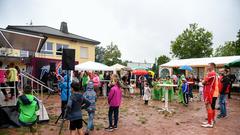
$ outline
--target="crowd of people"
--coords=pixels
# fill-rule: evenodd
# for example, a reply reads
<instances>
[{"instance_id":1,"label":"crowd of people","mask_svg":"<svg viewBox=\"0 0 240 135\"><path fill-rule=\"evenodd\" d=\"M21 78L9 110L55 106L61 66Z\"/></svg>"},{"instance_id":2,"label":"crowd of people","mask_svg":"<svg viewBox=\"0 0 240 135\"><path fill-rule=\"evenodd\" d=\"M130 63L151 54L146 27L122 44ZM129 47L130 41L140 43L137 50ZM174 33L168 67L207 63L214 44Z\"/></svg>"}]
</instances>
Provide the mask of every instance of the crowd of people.
<instances>
[{"instance_id":1,"label":"crowd of people","mask_svg":"<svg viewBox=\"0 0 240 135\"><path fill-rule=\"evenodd\" d=\"M53 71L49 75L49 80L47 84L51 87L55 87L55 82L61 99L61 117L70 121L70 134L74 134L75 131L80 135L84 134L82 129L83 125L82 110L85 109L88 114L88 120L85 134L89 134L94 128L94 117L96 109L96 102L98 97L106 95L109 107L108 114L108 124L107 131L115 131L118 127L119 109L123 95L126 97L133 97L133 99L139 96L143 100L145 105L149 105L149 99L158 100L164 102L165 100L172 101L176 100L186 106L191 102L194 97L193 94L193 87L195 84L194 80L190 77L186 78L184 74L178 75L175 77L166 76L165 78L157 78L141 75L136 77L136 81L131 80L132 76L130 72L120 77L118 74L114 74L111 72L88 72L86 71L82 72L74 71L73 76L67 74L57 75ZM230 92L231 82L228 69L221 69L218 75L215 70L216 66L214 63L209 63L208 70L206 77L199 79L197 85L199 89L198 97L200 101L204 101L206 107L207 117L207 122L203 123L202 127L210 128L214 127L216 115L216 107L217 97L219 100L220 114L216 117L220 119L227 116L226 101L226 95ZM25 125L30 125L31 132L35 133L34 126L37 120L35 113L39 108L37 100L31 94L32 88L27 85L23 90L23 94L18 98L17 107L20 113L19 121ZM12 62L6 70L0 70L0 78L1 88L7 84L10 86L16 86L18 81L18 71ZM5 89L1 89L5 97L6 102L8 98ZM11 99L14 95L12 88L11 90ZM165 97L165 93L168 93L168 98ZM31 115L32 117L28 119L27 115ZM170 85L162 87L162 84ZM2 66L2 62L0 62L0 69ZM174 84L178 87L170 86ZM140 88L138 92L136 88Z\"/></svg>"}]
</instances>

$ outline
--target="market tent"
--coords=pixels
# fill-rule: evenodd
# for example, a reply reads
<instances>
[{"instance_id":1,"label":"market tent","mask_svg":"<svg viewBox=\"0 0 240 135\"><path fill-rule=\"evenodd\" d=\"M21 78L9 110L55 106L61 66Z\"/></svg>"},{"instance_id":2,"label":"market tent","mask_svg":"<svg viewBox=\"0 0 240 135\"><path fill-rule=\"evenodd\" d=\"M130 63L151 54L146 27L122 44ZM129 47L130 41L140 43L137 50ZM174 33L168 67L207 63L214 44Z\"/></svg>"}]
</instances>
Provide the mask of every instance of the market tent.
<instances>
[{"instance_id":1,"label":"market tent","mask_svg":"<svg viewBox=\"0 0 240 135\"><path fill-rule=\"evenodd\" d=\"M240 67L240 58L238 59L233 61L225 65L225 66L232 67Z\"/></svg>"},{"instance_id":2,"label":"market tent","mask_svg":"<svg viewBox=\"0 0 240 135\"><path fill-rule=\"evenodd\" d=\"M120 64L117 63L117 64L111 66L111 68L112 68L117 71L123 69L127 67Z\"/></svg>"},{"instance_id":3,"label":"market tent","mask_svg":"<svg viewBox=\"0 0 240 135\"><path fill-rule=\"evenodd\" d=\"M228 56L224 57L217 57L201 58L195 58L187 59L171 60L171 61L164 64L160 65L160 67L178 67L186 65L193 67L203 67L208 65L208 63L214 62L218 67L218 65L222 66L226 64L235 60L240 59L240 56Z\"/></svg>"},{"instance_id":4,"label":"market tent","mask_svg":"<svg viewBox=\"0 0 240 135\"><path fill-rule=\"evenodd\" d=\"M82 63L75 66L75 70L82 71L114 71L114 70L113 68L103 64L97 62L87 61L89 62Z\"/></svg>"}]
</instances>

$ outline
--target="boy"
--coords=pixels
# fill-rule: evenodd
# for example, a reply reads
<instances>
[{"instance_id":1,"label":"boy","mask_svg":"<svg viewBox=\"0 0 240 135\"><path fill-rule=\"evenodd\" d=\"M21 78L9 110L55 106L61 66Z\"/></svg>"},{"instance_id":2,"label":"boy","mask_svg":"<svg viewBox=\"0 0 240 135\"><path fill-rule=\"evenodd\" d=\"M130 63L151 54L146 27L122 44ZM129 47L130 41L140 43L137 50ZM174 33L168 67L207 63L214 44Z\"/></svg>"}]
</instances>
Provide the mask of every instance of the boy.
<instances>
[{"instance_id":1,"label":"boy","mask_svg":"<svg viewBox=\"0 0 240 135\"><path fill-rule=\"evenodd\" d=\"M91 81L89 81L87 87L87 89L83 96L91 103L89 107L87 108L88 116L88 121L87 130L85 134L85 135L89 133L90 130L94 130L94 126L93 121L96 109L96 98L97 100L96 92L94 90L94 83Z\"/></svg>"},{"instance_id":2,"label":"boy","mask_svg":"<svg viewBox=\"0 0 240 135\"><path fill-rule=\"evenodd\" d=\"M185 105L188 105L188 97L189 99L188 94L188 84L186 79L184 78L182 78L182 90L181 88L183 95L183 100Z\"/></svg>"},{"instance_id":3,"label":"boy","mask_svg":"<svg viewBox=\"0 0 240 135\"><path fill-rule=\"evenodd\" d=\"M199 101L203 101L203 85L202 80L201 78L198 84L199 88Z\"/></svg>"},{"instance_id":4,"label":"boy","mask_svg":"<svg viewBox=\"0 0 240 135\"><path fill-rule=\"evenodd\" d=\"M72 83L71 86L72 90L72 94L68 101L67 106L66 114L67 116L67 120L71 121L70 122L70 135L74 134L76 133L72 133L77 129L77 134L79 135L83 135L82 126L83 128L82 121L82 114L81 109L85 109L89 107L91 103L83 97L83 96L80 92L80 85L77 83Z\"/></svg>"},{"instance_id":5,"label":"boy","mask_svg":"<svg viewBox=\"0 0 240 135\"><path fill-rule=\"evenodd\" d=\"M23 95L20 96L17 102L17 109L19 113L19 121L22 125L23 126L28 126L30 129L30 131L33 135L36 134L36 128L34 127L37 121L38 117L36 113L39 109L39 104L37 99L30 93L32 93L32 89L31 86L26 85L23 91L24 92Z\"/></svg>"}]
</instances>

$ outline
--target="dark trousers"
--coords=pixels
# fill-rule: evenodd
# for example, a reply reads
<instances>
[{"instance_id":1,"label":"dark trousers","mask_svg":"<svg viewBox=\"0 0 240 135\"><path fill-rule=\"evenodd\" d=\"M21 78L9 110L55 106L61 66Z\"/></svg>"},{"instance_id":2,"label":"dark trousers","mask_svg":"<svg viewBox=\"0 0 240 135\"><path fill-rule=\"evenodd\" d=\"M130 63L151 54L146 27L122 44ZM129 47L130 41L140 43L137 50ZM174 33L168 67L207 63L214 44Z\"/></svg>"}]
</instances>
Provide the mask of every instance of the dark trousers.
<instances>
[{"instance_id":1,"label":"dark trousers","mask_svg":"<svg viewBox=\"0 0 240 135\"><path fill-rule=\"evenodd\" d=\"M4 96L8 96L7 95L6 89L1 89L2 93L3 91ZM0 87L6 87L5 84L6 83L0 83Z\"/></svg>"},{"instance_id":2,"label":"dark trousers","mask_svg":"<svg viewBox=\"0 0 240 135\"><path fill-rule=\"evenodd\" d=\"M112 127L113 127L112 120L112 116L114 113L114 126L118 126L118 121L119 111L119 107L109 107L108 118L109 116L109 126Z\"/></svg>"},{"instance_id":3,"label":"dark trousers","mask_svg":"<svg viewBox=\"0 0 240 135\"><path fill-rule=\"evenodd\" d=\"M8 82L9 87L14 87L14 83L15 83L15 85L16 95L20 95L19 94L17 87L18 82L12 82ZM15 95L14 90L14 88L12 88L10 89L11 97L13 97Z\"/></svg>"},{"instance_id":4,"label":"dark trousers","mask_svg":"<svg viewBox=\"0 0 240 135\"><path fill-rule=\"evenodd\" d=\"M189 96L187 92L184 92L183 94L184 104L188 104L189 100Z\"/></svg>"},{"instance_id":5,"label":"dark trousers","mask_svg":"<svg viewBox=\"0 0 240 135\"><path fill-rule=\"evenodd\" d=\"M67 101L61 101L61 110L62 118L64 118L66 106L67 106Z\"/></svg>"},{"instance_id":6,"label":"dark trousers","mask_svg":"<svg viewBox=\"0 0 240 135\"><path fill-rule=\"evenodd\" d=\"M212 99L212 103L211 106L212 110L215 110L216 103L217 97L213 97Z\"/></svg>"},{"instance_id":7,"label":"dark trousers","mask_svg":"<svg viewBox=\"0 0 240 135\"><path fill-rule=\"evenodd\" d=\"M140 96L143 96L144 94L144 84L140 83Z\"/></svg>"},{"instance_id":8,"label":"dark trousers","mask_svg":"<svg viewBox=\"0 0 240 135\"><path fill-rule=\"evenodd\" d=\"M189 94L188 94L190 98L193 98L193 92L192 94L193 89L193 85L190 85L189 88Z\"/></svg>"},{"instance_id":9,"label":"dark trousers","mask_svg":"<svg viewBox=\"0 0 240 135\"><path fill-rule=\"evenodd\" d=\"M148 100L143 100L145 101L144 104L147 105L148 105Z\"/></svg>"}]
</instances>

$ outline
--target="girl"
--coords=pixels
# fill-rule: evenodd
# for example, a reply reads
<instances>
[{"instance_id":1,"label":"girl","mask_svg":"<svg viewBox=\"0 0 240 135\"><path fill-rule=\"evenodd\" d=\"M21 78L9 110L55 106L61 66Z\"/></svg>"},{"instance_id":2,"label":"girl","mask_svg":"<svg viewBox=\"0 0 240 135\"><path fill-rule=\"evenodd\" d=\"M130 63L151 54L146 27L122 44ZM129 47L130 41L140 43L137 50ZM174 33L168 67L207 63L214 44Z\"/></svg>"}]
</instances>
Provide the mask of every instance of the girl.
<instances>
[{"instance_id":1,"label":"girl","mask_svg":"<svg viewBox=\"0 0 240 135\"><path fill-rule=\"evenodd\" d=\"M112 82L112 86L108 95L108 99L109 109L108 114L109 122L109 126L106 128L105 128L107 131L112 132L113 130L118 128L119 109L121 102L122 96L122 92L120 88L120 82L119 78L117 74L113 74L111 78ZM113 112L114 114L114 124L113 126L112 120Z\"/></svg>"},{"instance_id":2,"label":"girl","mask_svg":"<svg viewBox=\"0 0 240 135\"><path fill-rule=\"evenodd\" d=\"M144 88L144 93L143 100L146 102L143 104L148 105L148 102L151 98L151 90L148 83L146 81Z\"/></svg>"},{"instance_id":3,"label":"girl","mask_svg":"<svg viewBox=\"0 0 240 135\"><path fill-rule=\"evenodd\" d=\"M134 95L134 87L135 89L134 81L131 81L130 88L129 87L131 97L135 96Z\"/></svg>"},{"instance_id":4,"label":"girl","mask_svg":"<svg viewBox=\"0 0 240 135\"><path fill-rule=\"evenodd\" d=\"M203 101L203 87L202 80L201 78L198 84L199 88L199 101Z\"/></svg>"}]
</instances>

